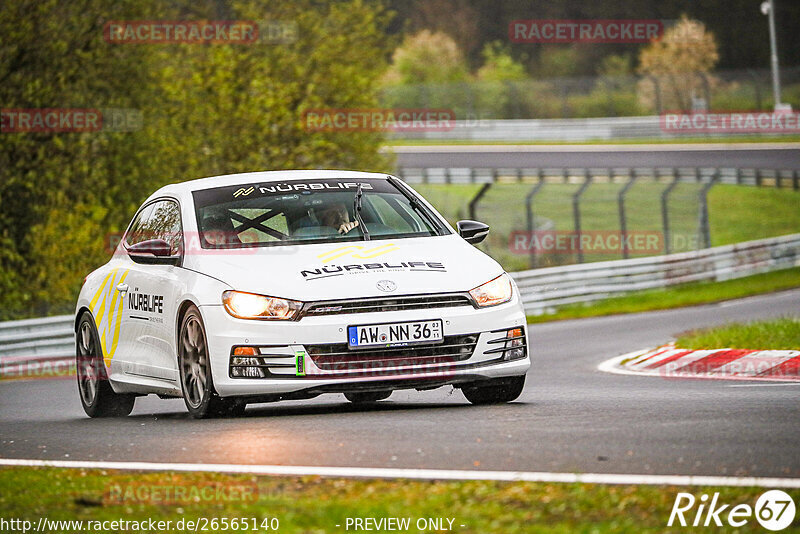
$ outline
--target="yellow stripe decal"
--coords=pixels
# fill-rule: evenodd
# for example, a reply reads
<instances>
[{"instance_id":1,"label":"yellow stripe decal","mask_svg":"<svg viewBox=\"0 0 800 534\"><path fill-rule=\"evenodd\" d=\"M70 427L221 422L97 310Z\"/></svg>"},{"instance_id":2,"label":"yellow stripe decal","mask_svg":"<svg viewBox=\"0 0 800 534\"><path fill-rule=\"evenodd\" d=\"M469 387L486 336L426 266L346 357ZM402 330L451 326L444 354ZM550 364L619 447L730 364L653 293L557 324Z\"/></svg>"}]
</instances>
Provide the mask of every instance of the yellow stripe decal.
<instances>
[{"instance_id":1,"label":"yellow stripe decal","mask_svg":"<svg viewBox=\"0 0 800 534\"><path fill-rule=\"evenodd\" d=\"M113 298L119 297L119 305L116 311L116 315L113 336L112 346L106 359L105 358L107 366L113 357L117 347L119 339L120 329L124 307L124 299L118 291ZM129 271L127 269L122 275L119 281L121 284L125 279ZM116 307L112 304L112 310Z\"/></svg>"}]
</instances>

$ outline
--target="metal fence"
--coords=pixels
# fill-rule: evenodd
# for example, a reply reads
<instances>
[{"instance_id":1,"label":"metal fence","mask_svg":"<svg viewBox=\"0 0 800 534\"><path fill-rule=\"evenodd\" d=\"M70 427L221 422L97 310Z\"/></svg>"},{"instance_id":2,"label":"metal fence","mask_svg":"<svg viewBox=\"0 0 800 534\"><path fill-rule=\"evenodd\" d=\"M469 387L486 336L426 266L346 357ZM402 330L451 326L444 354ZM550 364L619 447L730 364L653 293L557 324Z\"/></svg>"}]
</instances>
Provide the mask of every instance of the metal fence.
<instances>
[{"instance_id":1,"label":"metal fence","mask_svg":"<svg viewBox=\"0 0 800 534\"><path fill-rule=\"evenodd\" d=\"M582 233L599 230L618 232L622 243L630 233L646 230L660 233L662 248L648 255L672 253L711 247L708 195L714 184L727 184L800 190L800 171L791 169L683 168L535 168L531 169L399 168L398 175L410 184L481 184L469 202L463 215L489 223L494 230L481 248L511 270L613 259L605 255L584 254L581 248L570 254L541 255L532 246L524 257L510 250L510 237L522 230L531 236L535 232L552 229L570 231L580 240ZM638 254L623 246L616 257L625 259ZM425 194L437 194L426 190Z\"/></svg>"},{"instance_id":2,"label":"metal fence","mask_svg":"<svg viewBox=\"0 0 800 534\"><path fill-rule=\"evenodd\" d=\"M452 110L458 119L472 120L489 119L575 119L591 117L636 117L646 115L659 115L665 111L680 110L694 110L755 111L772 109L771 92L771 75L768 69L719 71L712 73L682 73L665 76L610 75L529 79L517 81L472 81L452 83L432 83L388 86L381 90L380 105L391 108L435 108ZM798 88L800 84L800 66L781 68L785 100L796 108L800 107ZM414 137L413 132L401 135Z\"/></svg>"},{"instance_id":3,"label":"metal fence","mask_svg":"<svg viewBox=\"0 0 800 534\"><path fill-rule=\"evenodd\" d=\"M722 281L765 272L800 266L800 233L774 238L766 239L678 254L539 269L512 273L517 283L528 314L537 315L554 311L559 306L577 303L586 303L641 290L660 288L697 281Z\"/></svg>"}]
</instances>

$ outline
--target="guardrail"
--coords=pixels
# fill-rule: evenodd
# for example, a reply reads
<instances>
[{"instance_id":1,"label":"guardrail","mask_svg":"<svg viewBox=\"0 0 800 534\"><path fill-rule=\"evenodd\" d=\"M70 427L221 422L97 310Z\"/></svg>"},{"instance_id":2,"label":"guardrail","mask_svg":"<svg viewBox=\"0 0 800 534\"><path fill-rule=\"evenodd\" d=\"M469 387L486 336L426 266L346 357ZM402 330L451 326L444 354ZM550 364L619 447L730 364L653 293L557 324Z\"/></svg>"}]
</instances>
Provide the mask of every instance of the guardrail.
<instances>
[{"instance_id":1,"label":"guardrail","mask_svg":"<svg viewBox=\"0 0 800 534\"><path fill-rule=\"evenodd\" d=\"M556 119L513 119L501 120L491 119L457 120L451 130L394 132L390 137L394 139L459 140L518 142L523 141L569 141L573 142L630 139L668 139L679 140L688 134L664 131L662 116L647 116L594 118ZM718 137L796 135L796 132L789 131L782 133L767 131L759 133L721 131L707 137ZM689 137L702 137L704 134L693 134Z\"/></svg>"},{"instance_id":2,"label":"guardrail","mask_svg":"<svg viewBox=\"0 0 800 534\"><path fill-rule=\"evenodd\" d=\"M35 374L52 375L53 364L66 361L75 359L74 317L70 315L52 317L0 322L0 375L16 375L23 376ZM63 365L59 369L64 370Z\"/></svg>"},{"instance_id":3,"label":"guardrail","mask_svg":"<svg viewBox=\"0 0 800 534\"><path fill-rule=\"evenodd\" d=\"M775 270L800 266L800 233L784 236L670 255L545 268L512 273L518 285L527 313L533 315L547 313L564 304L586 303L639 290L661 288L684 283L705 280L720 281ZM5 322L0 323L0 375L49 373L55 362L70 362L74 357L73 317L68 315L54 317Z\"/></svg>"},{"instance_id":4,"label":"guardrail","mask_svg":"<svg viewBox=\"0 0 800 534\"><path fill-rule=\"evenodd\" d=\"M641 290L660 288L696 281L721 281L776 270L800 266L800 233L784 236L669 255L545 268L512 273L518 285L527 313L533 315L548 313L565 304L586 303Z\"/></svg>"}]
</instances>

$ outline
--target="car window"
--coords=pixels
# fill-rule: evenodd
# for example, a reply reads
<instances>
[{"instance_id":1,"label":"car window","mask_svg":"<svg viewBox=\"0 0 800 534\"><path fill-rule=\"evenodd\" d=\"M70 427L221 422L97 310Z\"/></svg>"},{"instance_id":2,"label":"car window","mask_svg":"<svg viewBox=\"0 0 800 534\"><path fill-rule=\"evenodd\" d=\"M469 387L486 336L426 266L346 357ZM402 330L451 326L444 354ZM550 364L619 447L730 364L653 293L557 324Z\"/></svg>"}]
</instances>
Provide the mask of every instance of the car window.
<instances>
[{"instance_id":1,"label":"car window","mask_svg":"<svg viewBox=\"0 0 800 534\"><path fill-rule=\"evenodd\" d=\"M202 190L193 192L197 220L201 235L201 244L204 248L262 246L335 241L356 241L364 239L362 223L370 233L370 239L389 239L441 235L449 232L440 217L415 200L412 193L405 193L387 179L320 179L246 184ZM355 215L355 197L359 182L362 186L361 221Z\"/></svg>"},{"instance_id":2,"label":"car window","mask_svg":"<svg viewBox=\"0 0 800 534\"><path fill-rule=\"evenodd\" d=\"M395 229L405 232L413 232L417 230L414 226L414 220L413 213L409 212L403 204L398 202L396 198L386 198L379 196L371 196L366 198L374 209L382 223Z\"/></svg>"},{"instance_id":3,"label":"car window","mask_svg":"<svg viewBox=\"0 0 800 534\"><path fill-rule=\"evenodd\" d=\"M251 227L240 219L233 220L232 224L237 235L241 241L246 243L253 242L265 242L279 240L281 234L288 234L288 225L286 217L284 213L271 213L268 219L263 217L269 212L263 209L233 209L232 212L241 216L251 221L261 219L264 224Z\"/></svg>"},{"instance_id":4,"label":"car window","mask_svg":"<svg viewBox=\"0 0 800 534\"><path fill-rule=\"evenodd\" d=\"M150 239L145 236L145 225L154 206L155 205L151 203L140 210L135 216L126 236L125 241L128 246Z\"/></svg>"},{"instance_id":5,"label":"car window","mask_svg":"<svg viewBox=\"0 0 800 534\"><path fill-rule=\"evenodd\" d=\"M149 204L138 213L126 237L126 242L129 246L152 239L162 239L171 245L171 255L179 254L182 248L182 236L180 214L178 204L170 200L161 200Z\"/></svg>"}]
</instances>

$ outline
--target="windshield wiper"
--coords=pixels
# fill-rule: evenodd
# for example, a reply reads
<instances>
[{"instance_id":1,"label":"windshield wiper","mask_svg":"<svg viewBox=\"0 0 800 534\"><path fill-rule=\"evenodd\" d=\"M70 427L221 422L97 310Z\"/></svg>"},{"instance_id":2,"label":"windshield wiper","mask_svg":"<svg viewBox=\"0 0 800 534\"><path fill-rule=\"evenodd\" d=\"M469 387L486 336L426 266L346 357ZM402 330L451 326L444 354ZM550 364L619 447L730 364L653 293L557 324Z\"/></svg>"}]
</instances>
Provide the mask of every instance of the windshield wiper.
<instances>
[{"instance_id":1,"label":"windshield wiper","mask_svg":"<svg viewBox=\"0 0 800 534\"><path fill-rule=\"evenodd\" d=\"M354 200L354 215L363 234L365 242L366 241L370 240L369 232L361 216L362 204L362 195L363 197L362 186L364 184L358 183L357 189Z\"/></svg>"}]
</instances>

